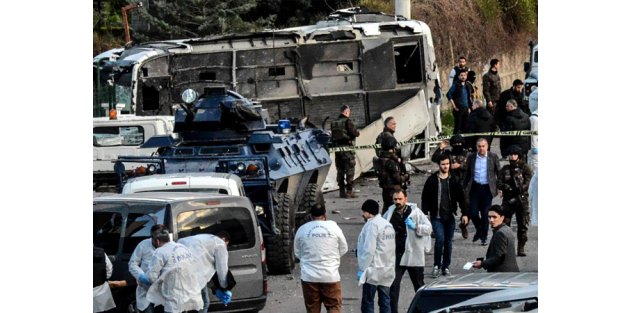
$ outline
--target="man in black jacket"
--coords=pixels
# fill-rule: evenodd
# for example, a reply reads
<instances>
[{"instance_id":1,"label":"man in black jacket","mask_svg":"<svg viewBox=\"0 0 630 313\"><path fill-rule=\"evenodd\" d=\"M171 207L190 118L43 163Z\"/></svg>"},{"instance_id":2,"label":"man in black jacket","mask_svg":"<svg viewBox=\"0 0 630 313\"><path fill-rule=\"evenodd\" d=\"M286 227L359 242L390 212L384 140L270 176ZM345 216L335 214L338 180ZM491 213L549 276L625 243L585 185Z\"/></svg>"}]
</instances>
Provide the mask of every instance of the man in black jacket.
<instances>
[{"instance_id":1,"label":"man in black jacket","mask_svg":"<svg viewBox=\"0 0 630 313\"><path fill-rule=\"evenodd\" d=\"M509 100L506 106L507 112L503 131L507 131L530 130L531 124L528 115L524 113L521 109L517 107L517 102L514 100ZM529 151L531 147L531 136L503 136L500 140L500 148L502 157L506 159L508 155L507 150L511 145L519 145L522 151ZM522 158L527 161L526 157Z\"/></svg>"},{"instance_id":2,"label":"man in black jacket","mask_svg":"<svg viewBox=\"0 0 630 313\"><path fill-rule=\"evenodd\" d=\"M511 228L504 223L504 212L500 205L493 205L489 210L489 215L490 223L493 229L493 236L487 251L485 260L481 261L478 260L473 263L473 268L483 268L490 272L519 272L520 270L516 261L515 248L515 239Z\"/></svg>"},{"instance_id":3,"label":"man in black jacket","mask_svg":"<svg viewBox=\"0 0 630 313\"><path fill-rule=\"evenodd\" d=\"M494 114L496 106L500 98L501 90L501 78L497 70L501 67L501 62L497 59L492 59L490 62L490 68L488 72L483 75L482 83L483 89L483 94L485 99L487 103L487 108L490 113Z\"/></svg>"},{"instance_id":4,"label":"man in black jacket","mask_svg":"<svg viewBox=\"0 0 630 313\"><path fill-rule=\"evenodd\" d=\"M488 132L492 132L496 130L496 124L493 115L484 107L483 102L479 99L475 99L473 102L472 111L469 116L466 127L466 133ZM466 138L466 148L475 151L476 149L476 143L479 138L483 137L488 141L489 149L490 150L493 138L492 136L472 136Z\"/></svg>"},{"instance_id":5,"label":"man in black jacket","mask_svg":"<svg viewBox=\"0 0 630 313\"><path fill-rule=\"evenodd\" d=\"M450 175L450 156L444 153L438 157L439 170L428 177L423 188L422 195L422 211L429 216L435 237L434 256L434 265L432 273L432 278L437 278L441 270L442 275L450 275L449 267L451 262L452 246L452 242L455 228L458 203L462 217L462 223L468 224L468 216L464 194L461 185L452 179Z\"/></svg>"},{"instance_id":6,"label":"man in black jacket","mask_svg":"<svg viewBox=\"0 0 630 313\"><path fill-rule=\"evenodd\" d=\"M495 116L495 120L499 128L503 130L505 118L507 112L506 107L507 102L512 99L516 101L519 107L525 112L529 114L529 109L526 105L523 98L523 89L524 83L519 79L515 79L510 89L503 91L500 95L499 101L496 107Z\"/></svg>"},{"instance_id":7,"label":"man in black jacket","mask_svg":"<svg viewBox=\"0 0 630 313\"><path fill-rule=\"evenodd\" d=\"M354 151L341 151L339 152L335 152L335 164L337 171L337 181L339 188L339 194L341 198L357 198L353 191L354 174L355 170L356 160ZM344 146L353 145L355 140L360 134L349 117L350 115L350 107L344 104L341 108L341 112L337 120L331 122L332 139L334 144L338 146Z\"/></svg>"}]
</instances>

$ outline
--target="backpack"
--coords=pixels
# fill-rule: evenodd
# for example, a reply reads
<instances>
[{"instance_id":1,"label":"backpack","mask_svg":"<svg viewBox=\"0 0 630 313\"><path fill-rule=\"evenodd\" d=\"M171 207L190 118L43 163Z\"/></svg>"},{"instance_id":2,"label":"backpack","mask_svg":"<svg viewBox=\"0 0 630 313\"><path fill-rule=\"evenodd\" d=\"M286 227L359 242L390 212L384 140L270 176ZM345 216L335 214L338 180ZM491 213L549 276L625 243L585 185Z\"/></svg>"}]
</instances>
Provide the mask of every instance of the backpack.
<instances>
[{"instance_id":1,"label":"backpack","mask_svg":"<svg viewBox=\"0 0 630 313\"><path fill-rule=\"evenodd\" d=\"M347 118L340 118L331 122L331 130L332 140L335 142L345 141L346 142L350 140L350 138L347 133L346 126Z\"/></svg>"}]
</instances>

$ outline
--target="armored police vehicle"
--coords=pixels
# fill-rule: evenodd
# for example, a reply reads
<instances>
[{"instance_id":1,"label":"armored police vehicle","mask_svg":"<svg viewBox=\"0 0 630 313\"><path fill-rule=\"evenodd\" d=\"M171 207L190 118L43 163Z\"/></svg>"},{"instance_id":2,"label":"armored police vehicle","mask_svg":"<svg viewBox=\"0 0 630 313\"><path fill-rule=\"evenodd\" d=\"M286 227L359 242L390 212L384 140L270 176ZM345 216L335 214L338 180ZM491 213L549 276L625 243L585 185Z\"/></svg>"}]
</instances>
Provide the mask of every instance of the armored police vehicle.
<instances>
[{"instance_id":1,"label":"armored police vehicle","mask_svg":"<svg viewBox=\"0 0 630 313\"><path fill-rule=\"evenodd\" d=\"M435 116L439 116L439 78L431 31L426 23L403 17L372 12L357 7L333 12L330 16L314 25L276 30L144 43L130 47L111 50L94 57L95 114L102 114L100 107L106 98L125 105L123 110L138 115L173 115L173 106L182 103L178 96L187 88L201 89L206 86L223 86L259 103L269 114L270 120L292 119L308 116L310 121L319 126L329 117L335 119L342 104L350 106L354 123L361 133L355 145L373 145L376 137L382 131L384 119L389 116L397 117L396 137L399 141L436 136ZM357 151L356 176L372 167L373 149ZM415 146L412 157L425 158L428 144ZM329 188L336 187L334 166L328 176Z\"/></svg>"},{"instance_id":2,"label":"armored police vehicle","mask_svg":"<svg viewBox=\"0 0 630 313\"><path fill-rule=\"evenodd\" d=\"M114 167L121 178L121 187L131 177L156 174L201 173L228 173L240 177L247 196L255 206L263 209L257 212L267 249L268 267L271 273L290 273L294 266L293 241L295 230L308 216L309 209L316 203L324 204L320 189L332 164L326 148L331 135L318 128L310 128L307 119L295 125L287 120L282 120L277 124L268 124L266 110L240 95L221 87L202 87L186 89L182 94L183 105L175 113L174 134L150 138L141 148L157 148L157 155L151 157L121 156ZM124 164L129 162L144 163L140 170L127 171Z\"/></svg>"}]
</instances>

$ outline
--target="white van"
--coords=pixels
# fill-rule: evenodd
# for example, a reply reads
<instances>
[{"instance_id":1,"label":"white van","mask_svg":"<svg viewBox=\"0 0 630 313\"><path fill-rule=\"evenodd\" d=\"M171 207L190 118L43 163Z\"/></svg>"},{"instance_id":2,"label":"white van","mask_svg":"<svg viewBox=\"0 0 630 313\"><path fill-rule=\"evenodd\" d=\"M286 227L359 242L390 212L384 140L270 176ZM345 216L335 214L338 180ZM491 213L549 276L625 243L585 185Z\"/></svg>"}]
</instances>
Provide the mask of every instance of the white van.
<instances>
[{"instance_id":1,"label":"white van","mask_svg":"<svg viewBox=\"0 0 630 313\"><path fill-rule=\"evenodd\" d=\"M215 173L188 173L158 174L145 176L129 179L123 187L122 194L128 194L157 191L168 192L199 192L215 194L221 194L237 196L246 196L242 181L237 175L226 173Z\"/></svg>"},{"instance_id":2,"label":"white van","mask_svg":"<svg viewBox=\"0 0 630 313\"><path fill-rule=\"evenodd\" d=\"M173 133L174 121L173 116L150 116L118 115L117 120L111 120L107 117L99 117L93 118L93 177L95 185L103 182L116 184L118 180L113 168L113 161L117 160L118 156L149 156L157 150L154 148L140 148L149 138L159 135L168 135ZM141 164L125 163L125 168L133 170Z\"/></svg>"}]
</instances>

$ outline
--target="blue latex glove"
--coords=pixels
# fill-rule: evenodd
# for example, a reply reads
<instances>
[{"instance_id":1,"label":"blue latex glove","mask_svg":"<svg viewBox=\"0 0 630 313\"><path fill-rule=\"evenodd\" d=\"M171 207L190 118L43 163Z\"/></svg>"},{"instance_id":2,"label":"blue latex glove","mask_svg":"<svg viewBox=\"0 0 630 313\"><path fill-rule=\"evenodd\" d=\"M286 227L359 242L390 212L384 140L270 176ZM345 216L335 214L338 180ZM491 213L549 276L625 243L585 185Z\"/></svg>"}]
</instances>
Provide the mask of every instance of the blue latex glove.
<instances>
[{"instance_id":1,"label":"blue latex glove","mask_svg":"<svg viewBox=\"0 0 630 313\"><path fill-rule=\"evenodd\" d=\"M139 282L145 285L151 285L151 283L145 274L144 273L139 275L138 280Z\"/></svg>"},{"instance_id":2,"label":"blue latex glove","mask_svg":"<svg viewBox=\"0 0 630 313\"><path fill-rule=\"evenodd\" d=\"M223 301L224 296L225 298L225 293L220 289L216 289L215 294L217 298L221 301Z\"/></svg>"},{"instance_id":3,"label":"blue latex glove","mask_svg":"<svg viewBox=\"0 0 630 313\"><path fill-rule=\"evenodd\" d=\"M232 298L232 292L228 290L229 291L225 291L222 301L223 304L226 305L231 302Z\"/></svg>"},{"instance_id":4,"label":"blue latex glove","mask_svg":"<svg viewBox=\"0 0 630 313\"><path fill-rule=\"evenodd\" d=\"M363 271L359 270L357 273L357 279L359 282L363 273Z\"/></svg>"},{"instance_id":5,"label":"blue latex glove","mask_svg":"<svg viewBox=\"0 0 630 313\"><path fill-rule=\"evenodd\" d=\"M410 218L412 217L408 217L405 221L405 223L409 229L415 230L417 228L416 223Z\"/></svg>"},{"instance_id":6,"label":"blue latex glove","mask_svg":"<svg viewBox=\"0 0 630 313\"><path fill-rule=\"evenodd\" d=\"M536 147L535 146L532 150L533 154L536 155L538 154L538 148Z\"/></svg>"}]
</instances>

